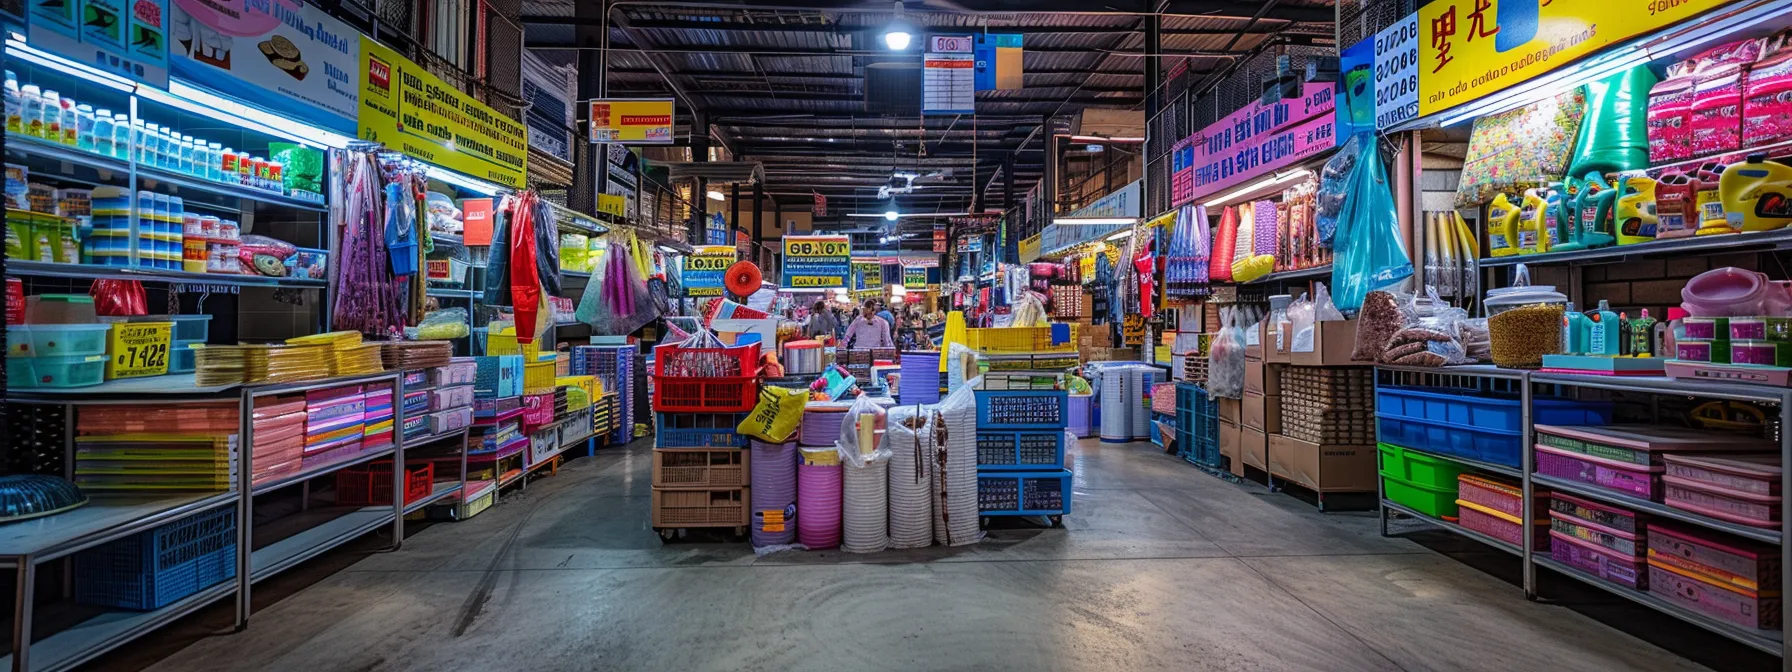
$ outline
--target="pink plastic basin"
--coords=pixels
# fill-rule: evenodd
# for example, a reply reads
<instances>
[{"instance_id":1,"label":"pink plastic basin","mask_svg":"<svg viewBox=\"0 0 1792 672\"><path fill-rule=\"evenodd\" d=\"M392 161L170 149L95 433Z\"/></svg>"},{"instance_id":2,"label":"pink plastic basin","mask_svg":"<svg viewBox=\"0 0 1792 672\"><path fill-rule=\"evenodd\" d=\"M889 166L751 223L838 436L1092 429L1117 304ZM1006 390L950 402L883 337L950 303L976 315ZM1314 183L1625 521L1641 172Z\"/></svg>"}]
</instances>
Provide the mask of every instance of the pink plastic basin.
<instances>
[{"instance_id":1,"label":"pink plastic basin","mask_svg":"<svg viewBox=\"0 0 1792 672\"><path fill-rule=\"evenodd\" d=\"M1689 280L1682 290L1683 306L1692 316L1707 317L1722 317L1782 314L1791 303L1784 286L1771 282L1763 273L1732 267L1724 267L1703 273Z\"/></svg>"}]
</instances>

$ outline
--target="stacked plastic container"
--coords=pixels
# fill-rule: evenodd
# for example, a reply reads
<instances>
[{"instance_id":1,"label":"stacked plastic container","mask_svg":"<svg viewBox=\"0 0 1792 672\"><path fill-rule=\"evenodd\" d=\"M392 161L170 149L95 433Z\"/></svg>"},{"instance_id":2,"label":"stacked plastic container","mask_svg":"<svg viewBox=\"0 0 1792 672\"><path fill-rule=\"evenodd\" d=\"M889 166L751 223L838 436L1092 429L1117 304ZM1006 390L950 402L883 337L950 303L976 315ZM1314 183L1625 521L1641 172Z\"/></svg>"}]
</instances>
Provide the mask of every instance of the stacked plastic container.
<instances>
[{"instance_id":1,"label":"stacked plastic container","mask_svg":"<svg viewBox=\"0 0 1792 672\"><path fill-rule=\"evenodd\" d=\"M888 474L888 512L890 547L898 549L928 547L933 540L932 526L934 505L933 486L937 436L932 424L933 413L927 407L905 406L892 407L888 413L884 445L892 451Z\"/></svg>"},{"instance_id":2,"label":"stacked plastic container","mask_svg":"<svg viewBox=\"0 0 1792 672\"><path fill-rule=\"evenodd\" d=\"M800 447L800 463L797 468L798 502L797 541L811 549L824 549L838 547L841 543L843 482L842 468L837 449L831 445L824 447Z\"/></svg>"},{"instance_id":3,"label":"stacked plastic container","mask_svg":"<svg viewBox=\"0 0 1792 672\"><path fill-rule=\"evenodd\" d=\"M798 449L795 442L771 444L753 440L751 444L750 471L753 487L750 494L751 542L757 548L791 544L796 537L797 507L797 473Z\"/></svg>"}]
</instances>

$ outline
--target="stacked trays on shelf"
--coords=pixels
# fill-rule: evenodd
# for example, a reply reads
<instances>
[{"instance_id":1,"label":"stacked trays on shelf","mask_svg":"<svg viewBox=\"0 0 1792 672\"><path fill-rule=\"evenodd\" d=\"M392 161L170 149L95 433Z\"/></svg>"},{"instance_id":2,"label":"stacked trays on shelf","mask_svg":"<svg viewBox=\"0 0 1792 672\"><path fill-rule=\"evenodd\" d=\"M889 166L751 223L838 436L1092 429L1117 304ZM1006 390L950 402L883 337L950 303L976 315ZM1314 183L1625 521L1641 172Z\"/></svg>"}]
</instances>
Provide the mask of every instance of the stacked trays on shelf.
<instances>
[{"instance_id":1,"label":"stacked trays on shelf","mask_svg":"<svg viewBox=\"0 0 1792 672\"><path fill-rule=\"evenodd\" d=\"M655 432L652 473L652 526L668 540L683 530L694 528L731 528L738 534L745 534L749 520L751 466L746 436L736 430L757 401L758 344L733 348L687 348L663 345L655 351L656 380L653 401ZM579 370L582 355L610 360L615 351L575 350L573 368ZM631 365L625 361L615 364L623 372ZM699 372L718 374L698 377Z\"/></svg>"},{"instance_id":2,"label":"stacked trays on shelf","mask_svg":"<svg viewBox=\"0 0 1792 672\"><path fill-rule=\"evenodd\" d=\"M494 481L500 488L522 477L521 463L511 462L512 458L519 457L529 444L529 436L522 431L523 358L520 354L473 357L475 365L472 435L468 450L469 480Z\"/></svg>"},{"instance_id":3,"label":"stacked trays on shelf","mask_svg":"<svg viewBox=\"0 0 1792 672\"><path fill-rule=\"evenodd\" d=\"M986 388L975 391L977 408L977 471L979 512L984 516L1048 516L1056 523L1071 510L1071 473L1065 466L1065 436L1068 423L1069 395L1061 389L1015 389L1023 387L1010 382L1016 374L986 373ZM991 385L1005 389L987 389Z\"/></svg>"},{"instance_id":4,"label":"stacked trays on shelf","mask_svg":"<svg viewBox=\"0 0 1792 672\"><path fill-rule=\"evenodd\" d=\"M570 374L575 375L588 375L595 376L606 394L615 396L617 407L610 415L614 424L610 430L611 440L619 445L625 444L633 438L633 415L636 404L636 387L633 380L641 369L633 365L639 349L634 345L587 345L573 347L570 362Z\"/></svg>"}]
</instances>

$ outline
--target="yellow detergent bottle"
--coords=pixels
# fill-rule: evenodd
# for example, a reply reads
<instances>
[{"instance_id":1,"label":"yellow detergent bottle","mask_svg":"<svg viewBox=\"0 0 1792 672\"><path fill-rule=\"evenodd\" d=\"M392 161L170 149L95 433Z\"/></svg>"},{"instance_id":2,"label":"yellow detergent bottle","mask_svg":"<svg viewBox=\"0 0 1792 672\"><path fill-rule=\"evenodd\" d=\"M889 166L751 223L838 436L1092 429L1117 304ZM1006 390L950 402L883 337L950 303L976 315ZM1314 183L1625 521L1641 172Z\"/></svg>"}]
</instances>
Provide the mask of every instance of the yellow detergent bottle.
<instances>
[{"instance_id":1,"label":"yellow detergent bottle","mask_svg":"<svg viewBox=\"0 0 1792 672\"><path fill-rule=\"evenodd\" d=\"M1642 174L1619 175L1618 195L1615 209L1617 245L1625 245L1651 241L1656 238L1658 223L1655 196L1656 181Z\"/></svg>"},{"instance_id":2,"label":"yellow detergent bottle","mask_svg":"<svg viewBox=\"0 0 1792 672\"><path fill-rule=\"evenodd\" d=\"M1776 230L1792 224L1792 166L1766 160L1765 155L1758 154L1749 156L1746 163L1731 165L1722 175L1718 189L1730 230L1745 232Z\"/></svg>"},{"instance_id":3,"label":"yellow detergent bottle","mask_svg":"<svg viewBox=\"0 0 1792 672\"><path fill-rule=\"evenodd\" d=\"M1525 191L1523 196L1517 224L1519 254L1535 254L1550 251L1552 233L1546 220L1547 200L1538 193L1538 189L1533 188Z\"/></svg>"},{"instance_id":4,"label":"yellow detergent bottle","mask_svg":"<svg viewBox=\"0 0 1792 672\"><path fill-rule=\"evenodd\" d=\"M1699 219L1699 227L1695 234L1700 236L1726 234L1738 232L1729 226L1719 190L1721 175L1727 171L1726 165L1715 162L1706 162L1700 166L1693 175L1696 180L1694 200Z\"/></svg>"},{"instance_id":5,"label":"yellow detergent bottle","mask_svg":"<svg viewBox=\"0 0 1792 672\"><path fill-rule=\"evenodd\" d=\"M1505 193L1497 194L1489 206L1487 226L1490 256L1501 257L1519 254L1517 224L1521 211L1511 203Z\"/></svg>"}]
</instances>

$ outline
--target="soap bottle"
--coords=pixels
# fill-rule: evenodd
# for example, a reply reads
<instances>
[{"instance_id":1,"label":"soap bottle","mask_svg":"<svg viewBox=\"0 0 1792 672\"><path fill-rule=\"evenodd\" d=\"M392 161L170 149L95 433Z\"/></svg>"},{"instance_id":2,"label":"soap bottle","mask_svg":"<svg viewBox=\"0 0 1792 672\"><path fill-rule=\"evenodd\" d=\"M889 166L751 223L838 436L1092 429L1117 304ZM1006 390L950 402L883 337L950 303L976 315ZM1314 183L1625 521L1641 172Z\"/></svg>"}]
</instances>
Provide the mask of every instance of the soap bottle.
<instances>
[{"instance_id":1,"label":"soap bottle","mask_svg":"<svg viewBox=\"0 0 1792 672\"><path fill-rule=\"evenodd\" d=\"M1658 219L1656 208L1656 181L1646 175L1627 173L1619 177L1619 191L1614 208L1613 218L1615 225L1614 230L1619 246L1656 240Z\"/></svg>"},{"instance_id":2,"label":"soap bottle","mask_svg":"<svg viewBox=\"0 0 1792 672\"><path fill-rule=\"evenodd\" d=\"M1655 328L1658 322L1655 318L1651 317L1648 308L1643 308L1639 317L1630 321L1630 343L1629 354L1636 357L1654 357L1658 351L1658 342L1655 335Z\"/></svg>"},{"instance_id":3,"label":"soap bottle","mask_svg":"<svg viewBox=\"0 0 1792 672\"><path fill-rule=\"evenodd\" d=\"M1520 254L1534 254L1550 251L1550 234L1545 215L1547 208L1547 200L1534 188L1524 191L1517 227L1518 231L1518 245Z\"/></svg>"},{"instance_id":4,"label":"soap bottle","mask_svg":"<svg viewBox=\"0 0 1792 672\"><path fill-rule=\"evenodd\" d=\"M1512 256L1519 253L1517 224L1520 216L1519 208L1515 207L1504 193L1496 195L1488 208L1488 234L1490 255L1494 257Z\"/></svg>"},{"instance_id":5,"label":"soap bottle","mask_svg":"<svg viewBox=\"0 0 1792 672\"><path fill-rule=\"evenodd\" d=\"M1565 354L1578 355L1587 353L1587 317L1576 310L1573 303L1569 301L1563 315L1563 334L1561 339Z\"/></svg>"},{"instance_id":6,"label":"soap bottle","mask_svg":"<svg viewBox=\"0 0 1792 672\"><path fill-rule=\"evenodd\" d=\"M1599 181L1600 189L1583 202L1583 215L1591 215L1591 221L1582 219L1580 235L1587 248L1609 246L1616 242L1614 219L1616 198L1618 194L1617 188L1603 181L1602 176L1592 176Z\"/></svg>"},{"instance_id":7,"label":"soap bottle","mask_svg":"<svg viewBox=\"0 0 1792 672\"><path fill-rule=\"evenodd\" d=\"M1694 202L1699 220L1699 227L1695 232L1698 236L1737 233L1729 224L1726 211L1719 192L1722 175L1727 172L1727 165L1715 162L1708 162L1701 165L1695 174L1697 181L1694 194Z\"/></svg>"},{"instance_id":8,"label":"soap bottle","mask_svg":"<svg viewBox=\"0 0 1792 672\"><path fill-rule=\"evenodd\" d=\"M1596 309L1587 315L1588 321L1586 355L1614 356L1619 354L1620 348L1621 327L1618 314L1610 310L1607 300L1601 299Z\"/></svg>"}]
</instances>

